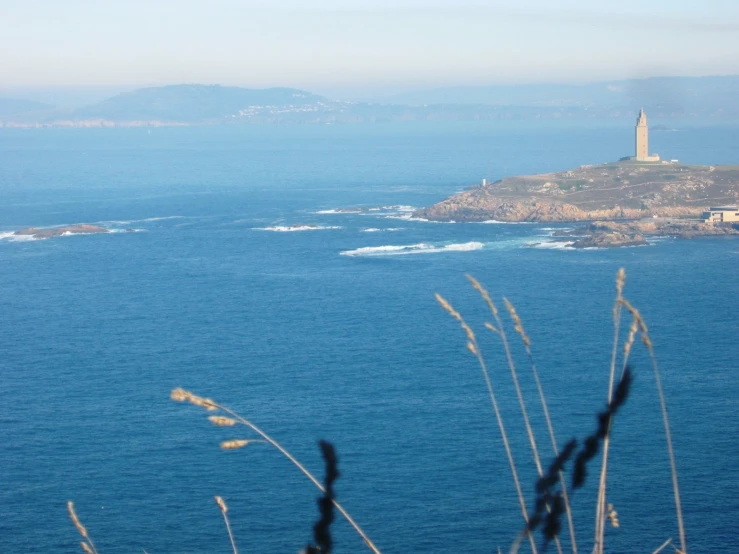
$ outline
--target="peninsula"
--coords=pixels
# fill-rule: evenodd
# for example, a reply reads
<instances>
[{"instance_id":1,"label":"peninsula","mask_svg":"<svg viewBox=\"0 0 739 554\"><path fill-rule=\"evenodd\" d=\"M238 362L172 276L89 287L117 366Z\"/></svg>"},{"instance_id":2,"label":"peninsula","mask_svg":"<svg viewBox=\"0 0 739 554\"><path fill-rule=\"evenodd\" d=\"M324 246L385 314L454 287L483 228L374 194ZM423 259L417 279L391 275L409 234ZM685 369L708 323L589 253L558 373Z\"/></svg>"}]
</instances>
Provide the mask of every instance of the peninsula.
<instances>
[{"instance_id":1,"label":"peninsula","mask_svg":"<svg viewBox=\"0 0 739 554\"><path fill-rule=\"evenodd\" d=\"M671 163L626 160L602 165L582 166L576 169L546 174L505 178L493 183L482 185L455 195L432 206L415 212L414 216L436 221L477 222L491 220L512 222L529 221L580 221L626 219L635 219L647 217L698 217L710 207L735 204L739 198L739 166L700 166Z\"/></svg>"},{"instance_id":2,"label":"peninsula","mask_svg":"<svg viewBox=\"0 0 739 554\"><path fill-rule=\"evenodd\" d=\"M692 237L707 235L739 235L739 165L725 166L705 166L681 164L677 160L662 161L658 155L649 153L646 115L642 109L638 115L635 131L635 155L622 158L617 162L598 165L585 165L575 169L545 174L511 177L480 185L446 199L432 206L415 211L413 216L433 221L477 222L489 221L510 222L604 222L585 226L570 235L587 238L574 241L573 247L603 246L607 247L645 244L644 235Z\"/></svg>"}]
</instances>

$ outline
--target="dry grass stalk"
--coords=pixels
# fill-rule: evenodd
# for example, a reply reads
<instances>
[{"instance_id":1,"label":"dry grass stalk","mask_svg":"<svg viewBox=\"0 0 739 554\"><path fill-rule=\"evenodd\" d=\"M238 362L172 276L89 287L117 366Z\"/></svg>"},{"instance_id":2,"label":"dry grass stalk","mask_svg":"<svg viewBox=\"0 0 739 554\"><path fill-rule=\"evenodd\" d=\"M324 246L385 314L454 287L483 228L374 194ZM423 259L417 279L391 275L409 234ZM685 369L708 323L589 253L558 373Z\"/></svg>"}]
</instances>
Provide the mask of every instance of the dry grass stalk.
<instances>
[{"instance_id":1,"label":"dry grass stalk","mask_svg":"<svg viewBox=\"0 0 739 554\"><path fill-rule=\"evenodd\" d=\"M232 546L233 554L239 554L237 549L234 538L231 528L229 519L227 515L228 507L223 498L219 496L215 496L214 498L223 516L229 537Z\"/></svg>"},{"instance_id":2,"label":"dry grass stalk","mask_svg":"<svg viewBox=\"0 0 739 554\"><path fill-rule=\"evenodd\" d=\"M97 551L91 539L87 530L81 522L75 511L73 502L68 500L67 506L70 517L75 527L84 540L80 543L83 550L89 554L97 554Z\"/></svg>"},{"instance_id":3,"label":"dry grass stalk","mask_svg":"<svg viewBox=\"0 0 739 554\"><path fill-rule=\"evenodd\" d=\"M497 333L501 338L514 385L531 448L538 475L542 477L544 472L542 467L534 434L529 420L526 405L521 390L514 361L512 356L502 320L499 316L499 312L488 291L472 276L466 275L474 289L478 291L490 310L497 325ZM510 302L504 297L505 305L514 322L517 331L522 336L526 346L530 346L530 341L523 330L520 318ZM555 543L559 554L562 554L561 544L558 537L555 537Z\"/></svg>"},{"instance_id":4,"label":"dry grass stalk","mask_svg":"<svg viewBox=\"0 0 739 554\"><path fill-rule=\"evenodd\" d=\"M653 554L658 554L671 543L672 539L673 538L668 538L664 543L653 552Z\"/></svg>"},{"instance_id":5,"label":"dry grass stalk","mask_svg":"<svg viewBox=\"0 0 739 554\"><path fill-rule=\"evenodd\" d=\"M510 315L514 322L514 328L521 338L525 348L537 389L551 442L555 459L559 454L559 450L545 395L533 357L531 349L531 341L524 329L521 319L512 303L504 299ZM566 513L573 554L577 554L577 547L575 531L571 508L567 491L566 482L563 471L559 471L559 480Z\"/></svg>"},{"instance_id":6,"label":"dry grass stalk","mask_svg":"<svg viewBox=\"0 0 739 554\"><path fill-rule=\"evenodd\" d=\"M678 478L667 409L665 400L658 366L649 334L647 325L639 312L627 299L622 297L620 303L631 313L634 320L638 323L641 339L648 351L655 376L655 380L658 392L665 431L669 457L675 505L676 505L676 515L678 522L678 527L681 544L680 552L687 553L687 549L683 518L679 490Z\"/></svg>"},{"instance_id":7,"label":"dry grass stalk","mask_svg":"<svg viewBox=\"0 0 739 554\"><path fill-rule=\"evenodd\" d=\"M474 334L462 317L451 305L447 300L437 293L435 296L440 305L456 320L460 323L468 338L467 347L476 358L482 370L491 402L500 431L505 450L507 455L523 518L527 527L529 521L526 506L515 463L509 443L503 420L494 391L491 379L484 360L481 354ZM473 279L468 277L473 283L473 287L476 282L484 298L487 294L487 299L493 307L492 312L498 315L487 292ZM536 545L532 533L527 530L527 534L533 553L537 552Z\"/></svg>"},{"instance_id":8,"label":"dry grass stalk","mask_svg":"<svg viewBox=\"0 0 739 554\"><path fill-rule=\"evenodd\" d=\"M596 504L594 554L603 554L604 545L603 544L606 514L606 489L608 458L610 442L610 428L603 442L603 456ZM612 403L615 377L617 354L620 331L621 311L623 295L626 279L626 273L624 268L619 268L616 277L616 299L613 306L614 333L609 376L609 383L607 400L608 404Z\"/></svg>"},{"instance_id":9,"label":"dry grass stalk","mask_svg":"<svg viewBox=\"0 0 739 554\"><path fill-rule=\"evenodd\" d=\"M283 455L305 475L319 490L325 494L325 489L318 479L309 471L291 454L275 440L250 421L232 410L209 399L203 398L181 388L175 388L171 394L171 399L180 402L186 401L205 408L210 411L219 410L229 415L239 423L250 428ZM371 540L341 504L336 501L331 500L336 508L362 538L369 549L376 554L382 554ZM253 440L247 442L259 442Z\"/></svg>"}]
</instances>

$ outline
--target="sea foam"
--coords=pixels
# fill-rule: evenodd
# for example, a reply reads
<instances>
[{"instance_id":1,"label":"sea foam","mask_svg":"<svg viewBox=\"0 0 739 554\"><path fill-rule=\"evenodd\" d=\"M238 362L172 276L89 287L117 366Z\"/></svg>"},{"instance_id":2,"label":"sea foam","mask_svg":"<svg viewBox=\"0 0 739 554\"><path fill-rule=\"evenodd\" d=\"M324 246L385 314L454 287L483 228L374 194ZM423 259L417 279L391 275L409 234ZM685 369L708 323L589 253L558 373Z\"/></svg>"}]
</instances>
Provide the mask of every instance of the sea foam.
<instances>
[{"instance_id":1,"label":"sea foam","mask_svg":"<svg viewBox=\"0 0 739 554\"><path fill-rule=\"evenodd\" d=\"M293 225L289 226L275 226L256 228L252 230L278 232L297 232L310 231L343 229L339 226L329 226L307 225Z\"/></svg>"},{"instance_id":2,"label":"sea foam","mask_svg":"<svg viewBox=\"0 0 739 554\"><path fill-rule=\"evenodd\" d=\"M451 252L465 252L479 250L485 247L484 243L478 242L467 242L441 245L426 243L421 243L409 245L386 245L374 247L364 247L340 252L341 255L358 257L367 256L383 256L438 253Z\"/></svg>"}]
</instances>

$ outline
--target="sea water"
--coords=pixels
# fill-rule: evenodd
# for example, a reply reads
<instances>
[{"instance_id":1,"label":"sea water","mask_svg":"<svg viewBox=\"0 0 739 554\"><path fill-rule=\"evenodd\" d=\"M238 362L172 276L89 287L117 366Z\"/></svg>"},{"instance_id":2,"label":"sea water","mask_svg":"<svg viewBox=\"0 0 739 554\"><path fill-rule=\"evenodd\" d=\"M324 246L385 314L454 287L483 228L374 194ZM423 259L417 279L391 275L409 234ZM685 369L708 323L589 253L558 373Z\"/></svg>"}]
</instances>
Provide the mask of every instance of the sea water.
<instances>
[{"instance_id":1,"label":"sea water","mask_svg":"<svg viewBox=\"0 0 739 554\"><path fill-rule=\"evenodd\" d=\"M731 550L739 507L737 298L739 291L739 243L736 239L656 240L638 248L574 251L552 241L551 233L564 224L443 224L414 219L411 212L481 181L611 161L630 153L631 124L616 122L407 124L60 130L0 130L0 552L78 552L78 537L65 511L71 499L101 553L229 553L228 537L213 495L225 497L237 543L242 552L295 553L311 540L318 490L274 449L257 442L235 452L218 449L220 440L256 437L246 429L212 427L202 409L169 401L169 392L178 385L231 407L277 439L321 479L324 470L316 440L331 440L339 455L338 499L384 553L492 552L509 546L523 526L514 486L483 378L459 325L435 303L436 291L450 300L476 330L489 367L530 508L536 475L500 339L483 327L492 317L464 277L468 273L481 280L501 306L503 295L515 304L530 338L559 443L592 434L607 395L615 274L620 266L628 271L626 294L646 319L660 366L672 430L688 540L693 553ZM619 513L620 528L605 530L608 552L651 552L669 537L678 542L668 456L655 379L646 353L637 343L633 356L634 384L629 400L614 422L607 499ZM739 163L739 126L670 122L677 131L651 134L652 149L666 157L699 164ZM509 324L508 333L544 464L553 456L525 352ZM580 550L591 549L598 458L572 501ZM18 240L11 232L23 227L75 224L96 223L118 233ZM340 515L332 527L337 553L368 551Z\"/></svg>"}]
</instances>

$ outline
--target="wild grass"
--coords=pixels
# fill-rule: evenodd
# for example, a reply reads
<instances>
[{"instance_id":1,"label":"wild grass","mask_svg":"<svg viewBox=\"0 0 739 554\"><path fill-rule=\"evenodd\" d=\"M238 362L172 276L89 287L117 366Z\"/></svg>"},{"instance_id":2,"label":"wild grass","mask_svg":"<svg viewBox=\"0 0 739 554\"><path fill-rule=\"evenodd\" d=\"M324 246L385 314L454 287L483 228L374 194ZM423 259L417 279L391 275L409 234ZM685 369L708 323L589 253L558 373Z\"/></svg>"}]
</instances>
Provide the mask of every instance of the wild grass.
<instances>
[{"instance_id":1,"label":"wild grass","mask_svg":"<svg viewBox=\"0 0 739 554\"><path fill-rule=\"evenodd\" d=\"M611 432L615 416L627 401L632 381L632 372L629 360L638 336L648 352L654 374L666 438L680 547L674 547L676 554L687 554L687 548L677 472L667 409L658 366L646 323L639 312L624 295L626 272L621 268L616 275L616 294L612 312L614 329L605 409L597 414L596 430L580 442L573 438L560 449L556 436L545 394L533 356L530 338L524 329L522 320L512 302L503 297L505 309L525 350L529 369L533 378L554 457L545 470L529 414L529 409L520 384L520 378L506 331L506 322L489 292L473 277L467 276L473 288L480 295L492 318L483 326L500 340L517 399L521 417L531 451L531 460L538 475L532 507L528 508L521 484L519 465L513 454L505 422L495 390L493 374L481 352L478 336L465 319L446 298L436 293L437 302L460 326L465 334L467 350L474 356L481 370L508 462L522 520L521 531L512 540L509 552L515 554L525 539L534 554L545 550L552 541L560 554L564 551L561 537L562 517L566 518L569 547L573 554L578 553L578 528L573 520L572 505L574 494L586 482L589 464L601 453L595 508L592 554L605 554L605 526L619 527L618 514L608 499L608 475ZM334 483L339 476L338 461L333 445L323 440L319 443L326 466L325 484L321 483L310 471L279 443L252 422L225 405L177 387L171 394L171 400L192 404L209 412L208 421L218 427L244 427L260 438L235 438L221 442L220 449L237 450L254 443L268 444L286 458L318 488L322 495L318 500L320 519L314 526L314 542L302 550L306 554L328 554L334 548L330 530L335 510L348 522L374 554L380 554L380 550L342 505L335 500ZM98 554L95 545L75 512L73 502L68 502L68 509L71 520L82 538L81 547L86 554ZM222 497L214 496L222 515L234 554L238 552L228 515L228 506ZM621 322L625 310L632 319L621 347ZM652 554L657 554L673 543L670 536L655 549ZM536 531L541 531L542 542L537 545ZM568 470L571 481L568 486Z\"/></svg>"},{"instance_id":2,"label":"wild grass","mask_svg":"<svg viewBox=\"0 0 739 554\"><path fill-rule=\"evenodd\" d=\"M564 513L567 519L571 551L576 554L578 550L575 524L572 517L571 500L566 483L564 469L571 456L575 455L578 443L574 438L560 451L547 405L546 398L532 354L531 341L513 304L504 297L503 301L514 328L524 346L535 383L555 459L544 473L534 432L530 423L529 411L521 390L518 373L505 330L505 324L489 292L474 277L468 276L471 285L481 296L492 316L493 322L486 322L484 327L500 338L518 401L521 417L530 443L532 459L539 477L534 508L530 513L526 513L517 465L512 453L506 427L494 390L491 374L482 355L475 332L448 300L437 293L436 298L442 308L459 323L466 336L468 350L475 356L482 371L511 471L511 475L523 516L523 530L511 547L511 552L517 552L522 537L526 536L533 552L538 552L532 533L541 526L544 541L540 548L545 548L552 540L561 554L559 517ZM672 481L680 548L675 548L676 552L686 554L687 549L677 472L667 409L658 366L646 323L639 312L624 296L626 273L622 267L616 275L616 295L613 307L613 338L606 405L606 409L598 414L598 424L596 432L585 438L575 458L572 470L572 490L581 488L587 475L587 464L602 451L596 502L592 554L605 554L604 538L606 525L619 526L618 515L607 501L608 462L611 443L611 429L616 413L624 404L628 395L632 378L629 361L636 337L640 337L649 354L654 374L666 438ZM625 309L630 314L631 322L621 349L621 362L618 361L622 314ZM668 539L656 551L664 549L672 540Z\"/></svg>"}]
</instances>

